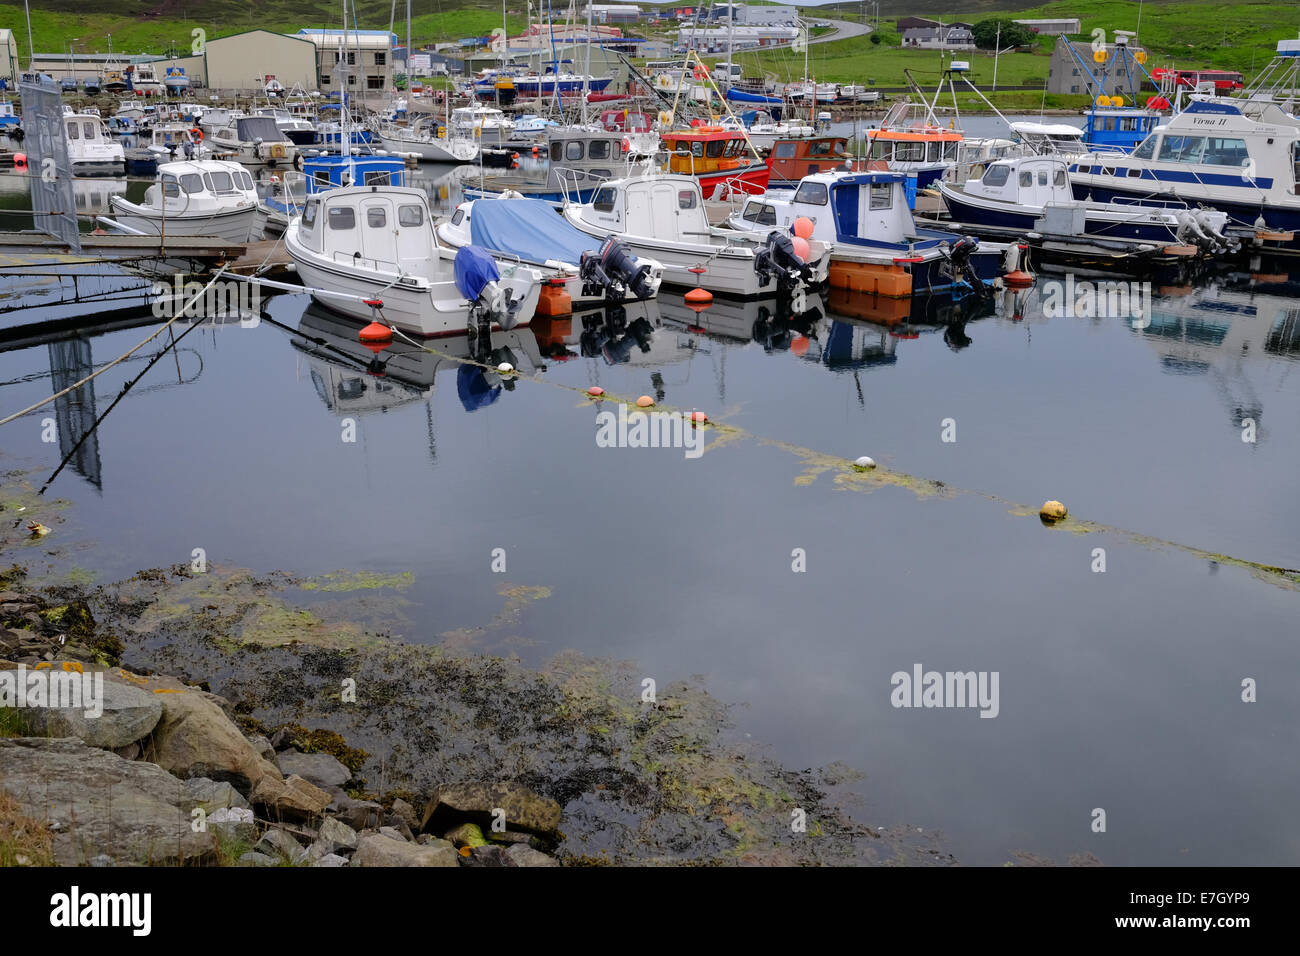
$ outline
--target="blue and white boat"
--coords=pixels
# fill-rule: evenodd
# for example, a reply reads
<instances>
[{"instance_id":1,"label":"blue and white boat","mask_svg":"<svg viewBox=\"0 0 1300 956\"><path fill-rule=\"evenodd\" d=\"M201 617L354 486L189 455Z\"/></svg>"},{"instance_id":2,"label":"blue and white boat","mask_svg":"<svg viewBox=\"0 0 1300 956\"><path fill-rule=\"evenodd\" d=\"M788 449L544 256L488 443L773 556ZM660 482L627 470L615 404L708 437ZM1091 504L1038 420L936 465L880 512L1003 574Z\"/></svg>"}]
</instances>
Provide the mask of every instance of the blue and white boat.
<instances>
[{"instance_id":1,"label":"blue and white boat","mask_svg":"<svg viewBox=\"0 0 1300 956\"><path fill-rule=\"evenodd\" d=\"M1101 202L1177 208L1202 204L1227 213L1233 231L1282 251L1300 253L1300 120L1269 100L1210 98L1195 99L1166 124L1158 126L1131 154L1093 153L1075 158L1068 170L1075 197Z\"/></svg>"},{"instance_id":2,"label":"blue and white boat","mask_svg":"<svg viewBox=\"0 0 1300 956\"><path fill-rule=\"evenodd\" d=\"M357 185L405 186L405 164L399 157L365 153L324 153L305 157L301 175L287 171L282 179L274 179L261 202L261 210L265 217L264 229L269 234L278 234L284 231L290 219L301 213L303 205L308 197L331 189Z\"/></svg>"},{"instance_id":3,"label":"blue and white boat","mask_svg":"<svg viewBox=\"0 0 1300 956\"><path fill-rule=\"evenodd\" d=\"M920 293L982 291L1002 274L1008 246L1000 243L983 243L974 237L917 226L907 200L905 172L881 172L857 173L818 173L803 178L795 190L769 190L765 195L748 197L742 209L727 220L731 228L759 234L775 229L789 234L798 218L812 222L812 238L830 246L830 287L899 298Z\"/></svg>"},{"instance_id":4,"label":"blue and white boat","mask_svg":"<svg viewBox=\"0 0 1300 956\"><path fill-rule=\"evenodd\" d=\"M1231 245L1223 235L1229 216L1216 210L1196 209L1184 204L1149 207L1125 203L1105 203L1075 199L1069 180L1071 158L1059 156L1031 156L1006 158L989 164L980 178L970 178L959 184L939 180L937 187L953 221L976 230L1027 232L1039 229L1050 206L1057 221L1073 220L1078 226L1078 239L1133 239L1165 245L1192 243L1220 252Z\"/></svg>"},{"instance_id":5,"label":"blue and white boat","mask_svg":"<svg viewBox=\"0 0 1300 956\"><path fill-rule=\"evenodd\" d=\"M609 236L603 241L573 226L548 203L513 194L494 199L480 199L461 203L451 218L434 229L439 240L454 249L476 244L502 260L521 262L544 271L551 283L562 282L574 306L590 306L606 302L655 298L662 280L663 266L657 260L633 255L619 240Z\"/></svg>"},{"instance_id":6,"label":"blue and white boat","mask_svg":"<svg viewBox=\"0 0 1300 956\"><path fill-rule=\"evenodd\" d=\"M1094 151L1107 151L1130 152L1149 136L1163 118L1161 113L1153 109L1130 106L1092 107L1086 112L1083 133L1083 143Z\"/></svg>"}]
</instances>

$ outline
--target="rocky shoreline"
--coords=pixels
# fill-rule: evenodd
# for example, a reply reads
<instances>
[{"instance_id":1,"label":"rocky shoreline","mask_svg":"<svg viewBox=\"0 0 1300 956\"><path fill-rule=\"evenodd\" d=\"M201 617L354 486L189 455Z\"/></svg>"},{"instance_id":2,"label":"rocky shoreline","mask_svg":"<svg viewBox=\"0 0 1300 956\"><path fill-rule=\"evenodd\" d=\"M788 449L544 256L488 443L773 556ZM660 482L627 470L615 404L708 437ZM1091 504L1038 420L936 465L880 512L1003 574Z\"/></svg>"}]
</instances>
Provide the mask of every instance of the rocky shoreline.
<instances>
[{"instance_id":1,"label":"rocky shoreline","mask_svg":"<svg viewBox=\"0 0 1300 956\"><path fill-rule=\"evenodd\" d=\"M68 562L83 546L58 539L69 530L62 502L44 502L10 483L2 510L23 513L0 528L0 548L26 562L0 570L0 689L34 672L102 681L102 713L92 719L74 709L15 707L0 696L0 865L430 866L952 864L935 835L907 826L871 827L851 819L842 808L862 775L844 766L792 771L731 724L728 710L695 679L662 684L649 696L636 665L562 652L540 668L482 650L495 634L509 648L524 605L550 594L546 588L503 584L503 609L486 624L437 635L432 643L406 643L388 632L410 577L337 573L310 580L214 564L196 574L188 564L143 571L126 580L100 585ZM31 518L55 533L39 540L23 530Z\"/></svg>"}]
</instances>

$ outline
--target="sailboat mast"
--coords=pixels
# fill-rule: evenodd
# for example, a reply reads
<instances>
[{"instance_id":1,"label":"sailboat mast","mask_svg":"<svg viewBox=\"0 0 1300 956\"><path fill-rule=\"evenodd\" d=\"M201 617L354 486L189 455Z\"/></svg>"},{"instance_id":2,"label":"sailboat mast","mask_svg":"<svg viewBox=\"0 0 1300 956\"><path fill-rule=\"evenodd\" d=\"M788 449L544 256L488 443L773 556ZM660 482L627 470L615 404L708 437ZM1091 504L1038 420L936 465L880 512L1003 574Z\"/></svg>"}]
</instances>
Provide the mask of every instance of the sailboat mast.
<instances>
[{"instance_id":1,"label":"sailboat mast","mask_svg":"<svg viewBox=\"0 0 1300 956\"><path fill-rule=\"evenodd\" d=\"M407 57L406 59L407 91L409 95L412 82L413 66L412 55L413 57L412 38L411 13L411 0L407 0L406 5L406 37L407 41L406 45Z\"/></svg>"}]
</instances>

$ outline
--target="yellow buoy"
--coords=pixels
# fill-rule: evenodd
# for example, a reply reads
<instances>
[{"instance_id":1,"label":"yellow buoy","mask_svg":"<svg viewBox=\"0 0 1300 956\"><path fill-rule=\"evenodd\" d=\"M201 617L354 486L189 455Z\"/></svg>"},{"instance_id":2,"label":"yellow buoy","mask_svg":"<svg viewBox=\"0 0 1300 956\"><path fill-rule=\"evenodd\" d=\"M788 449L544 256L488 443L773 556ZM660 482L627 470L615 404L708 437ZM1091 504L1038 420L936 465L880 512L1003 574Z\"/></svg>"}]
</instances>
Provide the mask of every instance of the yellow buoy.
<instances>
[{"instance_id":1,"label":"yellow buoy","mask_svg":"<svg viewBox=\"0 0 1300 956\"><path fill-rule=\"evenodd\" d=\"M1066 508L1061 502L1054 500L1049 500L1044 503L1040 510L1040 518L1046 522L1052 523L1064 519L1068 513Z\"/></svg>"}]
</instances>

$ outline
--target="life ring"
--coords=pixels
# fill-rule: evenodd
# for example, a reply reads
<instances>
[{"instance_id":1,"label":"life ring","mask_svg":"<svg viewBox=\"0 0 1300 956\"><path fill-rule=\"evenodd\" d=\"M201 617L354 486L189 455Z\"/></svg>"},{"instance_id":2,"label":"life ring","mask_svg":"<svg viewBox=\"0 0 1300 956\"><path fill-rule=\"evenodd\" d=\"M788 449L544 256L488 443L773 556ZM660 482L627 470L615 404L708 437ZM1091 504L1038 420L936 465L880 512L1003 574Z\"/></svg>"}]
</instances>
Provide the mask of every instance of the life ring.
<instances>
[{"instance_id":1,"label":"life ring","mask_svg":"<svg viewBox=\"0 0 1300 956\"><path fill-rule=\"evenodd\" d=\"M278 159L284 157L285 153L283 145L277 144L273 144L271 150L271 156Z\"/></svg>"},{"instance_id":2,"label":"life ring","mask_svg":"<svg viewBox=\"0 0 1300 956\"><path fill-rule=\"evenodd\" d=\"M672 124L673 120L673 112L666 110L661 110L658 114L658 122L664 126L668 126Z\"/></svg>"},{"instance_id":3,"label":"life ring","mask_svg":"<svg viewBox=\"0 0 1300 956\"><path fill-rule=\"evenodd\" d=\"M204 139L204 132L197 126L189 130L196 142L202 142Z\"/></svg>"},{"instance_id":4,"label":"life ring","mask_svg":"<svg viewBox=\"0 0 1300 956\"><path fill-rule=\"evenodd\" d=\"M305 159L302 153L300 151L295 157L293 163L295 169L302 171L305 164Z\"/></svg>"}]
</instances>

